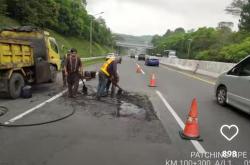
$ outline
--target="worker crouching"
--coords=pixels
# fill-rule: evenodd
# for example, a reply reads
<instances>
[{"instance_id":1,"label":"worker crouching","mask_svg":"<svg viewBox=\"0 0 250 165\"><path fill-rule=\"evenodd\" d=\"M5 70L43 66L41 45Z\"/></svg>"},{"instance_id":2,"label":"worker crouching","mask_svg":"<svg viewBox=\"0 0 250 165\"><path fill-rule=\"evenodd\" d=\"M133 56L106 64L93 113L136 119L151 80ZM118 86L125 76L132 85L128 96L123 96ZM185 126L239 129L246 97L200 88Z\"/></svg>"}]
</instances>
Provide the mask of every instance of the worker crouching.
<instances>
[{"instance_id":1,"label":"worker crouching","mask_svg":"<svg viewBox=\"0 0 250 165\"><path fill-rule=\"evenodd\" d=\"M107 89L108 80L112 82L112 85L116 85L113 83L117 83L119 79L118 73L117 70L117 66L118 62L120 65L122 60L120 57L115 59L111 58L104 63L101 68L99 72L99 81L97 89L97 97L98 101L101 97L104 97L108 95L106 88ZM115 88L113 87L111 91L111 94L115 94L114 93Z\"/></svg>"},{"instance_id":2,"label":"worker crouching","mask_svg":"<svg viewBox=\"0 0 250 165\"><path fill-rule=\"evenodd\" d=\"M83 68L82 63L78 55L77 54L77 50L73 48L72 48L70 52L70 56L68 57L67 58L65 62L65 75L67 76L68 90L68 96L72 98L74 98L76 97L79 85L79 80L83 73Z\"/></svg>"}]
</instances>

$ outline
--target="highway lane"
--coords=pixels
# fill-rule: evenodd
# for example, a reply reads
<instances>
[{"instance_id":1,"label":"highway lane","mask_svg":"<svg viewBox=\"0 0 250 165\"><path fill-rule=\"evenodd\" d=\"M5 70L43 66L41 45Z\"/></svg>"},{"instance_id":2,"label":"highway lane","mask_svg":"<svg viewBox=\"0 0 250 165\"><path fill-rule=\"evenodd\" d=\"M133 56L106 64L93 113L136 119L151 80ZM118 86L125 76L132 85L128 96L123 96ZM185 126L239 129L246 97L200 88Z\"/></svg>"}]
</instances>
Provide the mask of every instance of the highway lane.
<instances>
[{"instance_id":1,"label":"highway lane","mask_svg":"<svg viewBox=\"0 0 250 165\"><path fill-rule=\"evenodd\" d=\"M143 62L139 62L143 68L147 75L155 73L157 80L157 90L161 91L171 105L181 118L184 122L187 116L190 105L193 98L198 98L199 116L199 120L201 132L201 135L204 140L205 141L201 143L207 151L221 151L226 150L247 151L249 154L250 148L249 150L250 143L249 139L250 133L248 130L250 125L249 115L242 112L232 107L222 107L217 104L214 97L214 86L210 83L206 83L207 80L203 81L193 78L193 75L187 76L165 66L162 66L158 68L148 67L144 67ZM229 125L236 124L239 128L239 133L236 138L229 142L220 134L220 127L225 124Z\"/></svg>"},{"instance_id":2,"label":"highway lane","mask_svg":"<svg viewBox=\"0 0 250 165\"><path fill-rule=\"evenodd\" d=\"M172 146L169 138L159 120L138 120L131 118L120 118L114 115L119 105L117 101L109 98L105 98L101 101L97 101L92 97L97 85L97 80L87 82L90 93L89 97L80 96L76 99L68 99L65 94L52 102L48 103L26 116L14 122L14 124L21 124L32 123L54 119L66 114L74 108L76 110L76 114L69 118L56 123L34 127L16 128L5 128L1 127L0 142L1 140L0 159L0 164L22 165L33 164L53 165L57 164L64 165L72 164L76 165L86 164L97 165L101 164L106 165L121 165L125 164L136 165L141 164L145 165L160 164L164 164L168 155L176 159L182 156L175 147ZM135 69L127 66L135 66L129 60L119 67L121 67L121 78L126 77L123 73L131 76ZM136 92L134 87L139 86L144 81L134 74L135 84L127 89L131 92ZM27 105L19 104L20 109L24 110ZM129 77L126 83L134 81ZM43 100L39 100L39 104L47 99ZM15 105L15 100L11 102ZM15 113L11 111L11 116Z\"/></svg>"},{"instance_id":3,"label":"highway lane","mask_svg":"<svg viewBox=\"0 0 250 165\"><path fill-rule=\"evenodd\" d=\"M78 103L84 101L84 98L78 98L76 102L68 99L64 96L57 99L34 112L15 122L16 123L27 123L51 119L59 116L59 112L65 113L74 106L77 110L76 115L64 121L50 125L28 128L21 128L15 129L1 128L0 140L3 142L0 151L1 158L6 162L10 161L13 164L23 164L27 163L40 164L69 164L73 162L76 164L88 163L94 164L105 164L109 165L116 164L163 164L165 160L179 160L190 159L190 152L196 151L194 145L189 141L182 140L177 132L181 129L172 115L155 91L159 90L184 123L186 119L191 102L194 97L198 98L200 128L202 137L204 141L200 143L206 151L219 151L226 150L249 151L248 131L249 125L249 116L232 108L222 107L215 103L213 91L213 85L182 74L166 67L147 67L141 62L125 57L122 64L119 67L121 86L126 90L130 92L148 95L158 116L161 120L164 131L158 123L143 122L141 123L134 121L113 119L111 116L92 117L100 112L109 110L113 111L114 109L112 100L107 101L110 103L86 101L79 105ZM16 102L7 100L0 102L12 108L10 115L0 119L5 121L26 110L52 97L48 96L47 89L41 94L37 93L33 99L38 98L44 98L28 104L30 100L24 100L20 99ZM237 124L240 130L239 134L232 142L227 142L220 134L219 130L222 124ZM148 87L150 77L153 72L156 76L157 88L152 88ZM140 64L146 74L136 74L136 63ZM97 79L87 83L93 93L97 84ZM49 88L54 86L47 85ZM139 129L139 133L135 132Z\"/></svg>"}]
</instances>

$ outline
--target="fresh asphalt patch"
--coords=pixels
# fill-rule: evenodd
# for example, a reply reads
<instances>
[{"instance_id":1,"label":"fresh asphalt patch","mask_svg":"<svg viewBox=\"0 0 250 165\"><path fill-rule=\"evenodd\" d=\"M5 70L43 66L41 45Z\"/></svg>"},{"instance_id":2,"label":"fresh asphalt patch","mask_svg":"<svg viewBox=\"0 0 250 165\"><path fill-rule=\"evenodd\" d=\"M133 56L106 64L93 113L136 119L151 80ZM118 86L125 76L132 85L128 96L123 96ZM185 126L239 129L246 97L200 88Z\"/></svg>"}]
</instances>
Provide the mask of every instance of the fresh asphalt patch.
<instances>
[{"instance_id":1,"label":"fresh asphalt patch","mask_svg":"<svg viewBox=\"0 0 250 165\"><path fill-rule=\"evenodd\" d=\"M154 143L169 143L170 140L162 125L160 121L156 115L152 104L149 99L146 95L141 95L138 93L133 93L127 92L119 96L112 98L109 96L101 98L101 100L96 100L95 95L96 95L94 89L90 86L88 86L89 95L80 94L76 99L72 99L71 103L75 108L81 110L78 112L86 113L91 116L98 119L100 118L108 120L114 120L119 121L127 125L127 130L129 130L128 135L136 139L136 136L144 136L144 140L148 141L149 140ZM65 94L64 99L67 97Z\"/></svg>"},{"instance_id":2,"label":"fresh asphalt patch","mask_svg":"<svg viewBox=\"0 0 250 165\"><path fill-rule=\"evenodd\" d=\"M87 95L81 95L77 98L73 100L72 99L73 103L77 104L81 106L94 116L97 117L109 116L113 118L128 118L147 121L158 120L153 107L152 104L149 99L146 95L142 95L138 93L129 93L127 92L119 96L112 98L110 96L104 97L101 100L97 101L95 97L95 92L90 88L92 87L88 87L91 93ZM102 110L90 107L93 106L101 106ZM110 107L111 106L115 107L114 108L114 109ZM107 107L108 108L103 108L103 107Z\"/></svg>"}]
</instances>

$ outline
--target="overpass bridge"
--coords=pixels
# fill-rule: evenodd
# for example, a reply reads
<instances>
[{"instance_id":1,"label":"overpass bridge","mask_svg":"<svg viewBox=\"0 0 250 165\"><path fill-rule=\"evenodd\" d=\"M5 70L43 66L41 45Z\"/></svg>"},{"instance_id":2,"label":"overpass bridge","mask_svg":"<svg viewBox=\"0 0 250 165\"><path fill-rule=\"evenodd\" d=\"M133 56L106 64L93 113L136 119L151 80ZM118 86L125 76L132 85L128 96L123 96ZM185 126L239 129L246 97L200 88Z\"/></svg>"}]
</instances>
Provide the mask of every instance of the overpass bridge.
<instances>
[{"instance_id":1,"label":"overpass bridge","mask_svg":"<svg viewBox=\"0 0 250 165\"><path fill-rule=\"evenodd\" d=\"M152 44L137 44L125 42L116 42L116 46L130 48L140 48L149 49L153 49L154 48Z\"/></svg>"}]
</instances>

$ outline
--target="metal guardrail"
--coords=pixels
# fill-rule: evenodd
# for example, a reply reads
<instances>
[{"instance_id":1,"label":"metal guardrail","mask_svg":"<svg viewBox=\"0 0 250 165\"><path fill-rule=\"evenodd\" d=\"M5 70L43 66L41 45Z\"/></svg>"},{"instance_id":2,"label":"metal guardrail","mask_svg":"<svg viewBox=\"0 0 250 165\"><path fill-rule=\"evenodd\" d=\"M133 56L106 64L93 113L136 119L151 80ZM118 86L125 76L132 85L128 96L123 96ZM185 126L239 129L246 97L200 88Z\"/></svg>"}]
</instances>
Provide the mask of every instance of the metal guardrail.
<instances>
[{"instance_id":1,"label":"metal guardrail","mask_svg":"<svg viewBox=\"0 0 250 165\"><path fill-rule=\"evenodd\" d=\"M105 58L107 56L96 56L98 57L93 57L81 58L82 61L88 61L98 59Z\"/></svg>"}]
</instances>

